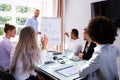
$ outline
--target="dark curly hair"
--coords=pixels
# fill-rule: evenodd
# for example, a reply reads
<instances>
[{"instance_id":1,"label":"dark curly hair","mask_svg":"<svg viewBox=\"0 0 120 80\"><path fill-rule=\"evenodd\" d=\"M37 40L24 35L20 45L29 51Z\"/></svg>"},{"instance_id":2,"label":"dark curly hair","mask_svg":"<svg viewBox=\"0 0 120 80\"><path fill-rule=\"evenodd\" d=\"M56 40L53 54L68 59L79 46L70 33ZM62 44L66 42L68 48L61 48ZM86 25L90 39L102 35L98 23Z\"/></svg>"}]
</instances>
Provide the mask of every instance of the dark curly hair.
<instances>
[{"instance_id":1,"label":"dark curly hair","mask_svg":"<svg viewBox=\"0 0 120 80\"><path fill-rule=\"evenodd\" d=\"M115 38L117 35L117 28L114 24L112 20L106 17L102 16L98 16L94 18L93 18L90 22L88 26L88 33L91 39L96 42L100 44L112 44L115 40L117 38Z\"/></svg>"}]
</instances>

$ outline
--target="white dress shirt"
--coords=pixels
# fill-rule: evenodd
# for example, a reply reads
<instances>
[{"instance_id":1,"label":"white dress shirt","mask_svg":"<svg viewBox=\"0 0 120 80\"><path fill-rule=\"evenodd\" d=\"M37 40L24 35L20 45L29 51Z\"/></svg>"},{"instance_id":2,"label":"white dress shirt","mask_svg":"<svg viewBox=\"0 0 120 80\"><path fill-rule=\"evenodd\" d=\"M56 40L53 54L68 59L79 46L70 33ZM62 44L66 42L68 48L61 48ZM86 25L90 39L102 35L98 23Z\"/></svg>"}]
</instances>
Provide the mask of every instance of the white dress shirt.
<instances>
[{"instance_id":1,"label":"white dress shirt","mask_svg":"<svg viewBox=\"0 0 120 80\"><path fill-rule=\"evenodd\" d=\"M70 59L75 60L79 60L80 58L78 56L81 51L82 53L82 46L81 42L79 38L75 40L69 38L68 46L67 50L71 51L71 53L67 54L69 56L66 56Z\"/></svg>"}]
</instances>

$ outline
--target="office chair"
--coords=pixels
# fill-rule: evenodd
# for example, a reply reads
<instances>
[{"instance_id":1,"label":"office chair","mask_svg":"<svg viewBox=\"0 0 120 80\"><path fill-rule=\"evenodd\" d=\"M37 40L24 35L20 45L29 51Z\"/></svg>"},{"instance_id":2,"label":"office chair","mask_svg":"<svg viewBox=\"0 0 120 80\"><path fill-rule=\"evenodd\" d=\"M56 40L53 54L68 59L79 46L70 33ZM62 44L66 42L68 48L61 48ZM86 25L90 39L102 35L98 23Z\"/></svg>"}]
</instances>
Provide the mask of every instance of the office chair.
<instances>
[{"instance_id":1,"label":"office chair","mask_svg":"<svg viewBox=\"0 0 120 80\"><path fill-rule=\"evenodd\" d=\"M15 78L9 73L4 71L2 67L0 67L0 80L15 80Z\"/></svg>"}]
</instances>

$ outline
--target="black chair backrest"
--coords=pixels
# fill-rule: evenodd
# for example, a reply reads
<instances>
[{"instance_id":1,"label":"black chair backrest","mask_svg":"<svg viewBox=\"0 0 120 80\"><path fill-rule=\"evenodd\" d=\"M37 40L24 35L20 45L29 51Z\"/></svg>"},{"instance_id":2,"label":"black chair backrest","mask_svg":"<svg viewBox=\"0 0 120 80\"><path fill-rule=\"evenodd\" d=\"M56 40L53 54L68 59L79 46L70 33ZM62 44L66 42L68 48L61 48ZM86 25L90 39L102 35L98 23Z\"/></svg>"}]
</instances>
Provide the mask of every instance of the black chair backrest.
<instances>
[{"instance_id":1,"label":"black chair backrest","mask_svg":"<svg viewBox=\"0 0 120 80\"><path fill-rule=\"evenodd\" d=\"M6 72L1 68L0 69L0 80L15 80L15 79L10 73Z\"/></svg>"}]
</instances>

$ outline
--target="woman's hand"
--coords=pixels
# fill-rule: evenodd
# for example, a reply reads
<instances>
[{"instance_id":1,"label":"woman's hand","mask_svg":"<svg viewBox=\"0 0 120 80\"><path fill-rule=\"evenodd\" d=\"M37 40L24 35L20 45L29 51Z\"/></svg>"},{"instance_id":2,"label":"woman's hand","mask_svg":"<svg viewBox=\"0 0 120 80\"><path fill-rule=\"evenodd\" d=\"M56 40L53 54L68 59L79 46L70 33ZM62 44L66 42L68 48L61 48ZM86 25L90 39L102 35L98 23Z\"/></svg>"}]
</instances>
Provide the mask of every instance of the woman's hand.
<instances>
[{"instance_id":1,"label":"woman's hand","mask_svg":"<svg viewBox=\"0 0 120 80\"><path fill-rule=\"evenodd\" d=\"M83 53L79 53L79 58L81 58L82 59L84 54Z\"/></svg>"},{"instance_id":2,"label":"woman's hand","mask_svg":"<svg viewBox=\"0 0 120 80\"><path fill-rule=\"evenodd\" d=\"M48 49L46 47L48 43L48 39L46 35L43 36L45 37L43 37L41 42L42 44L42 49Z\"/></svg>"}]
</instances>

